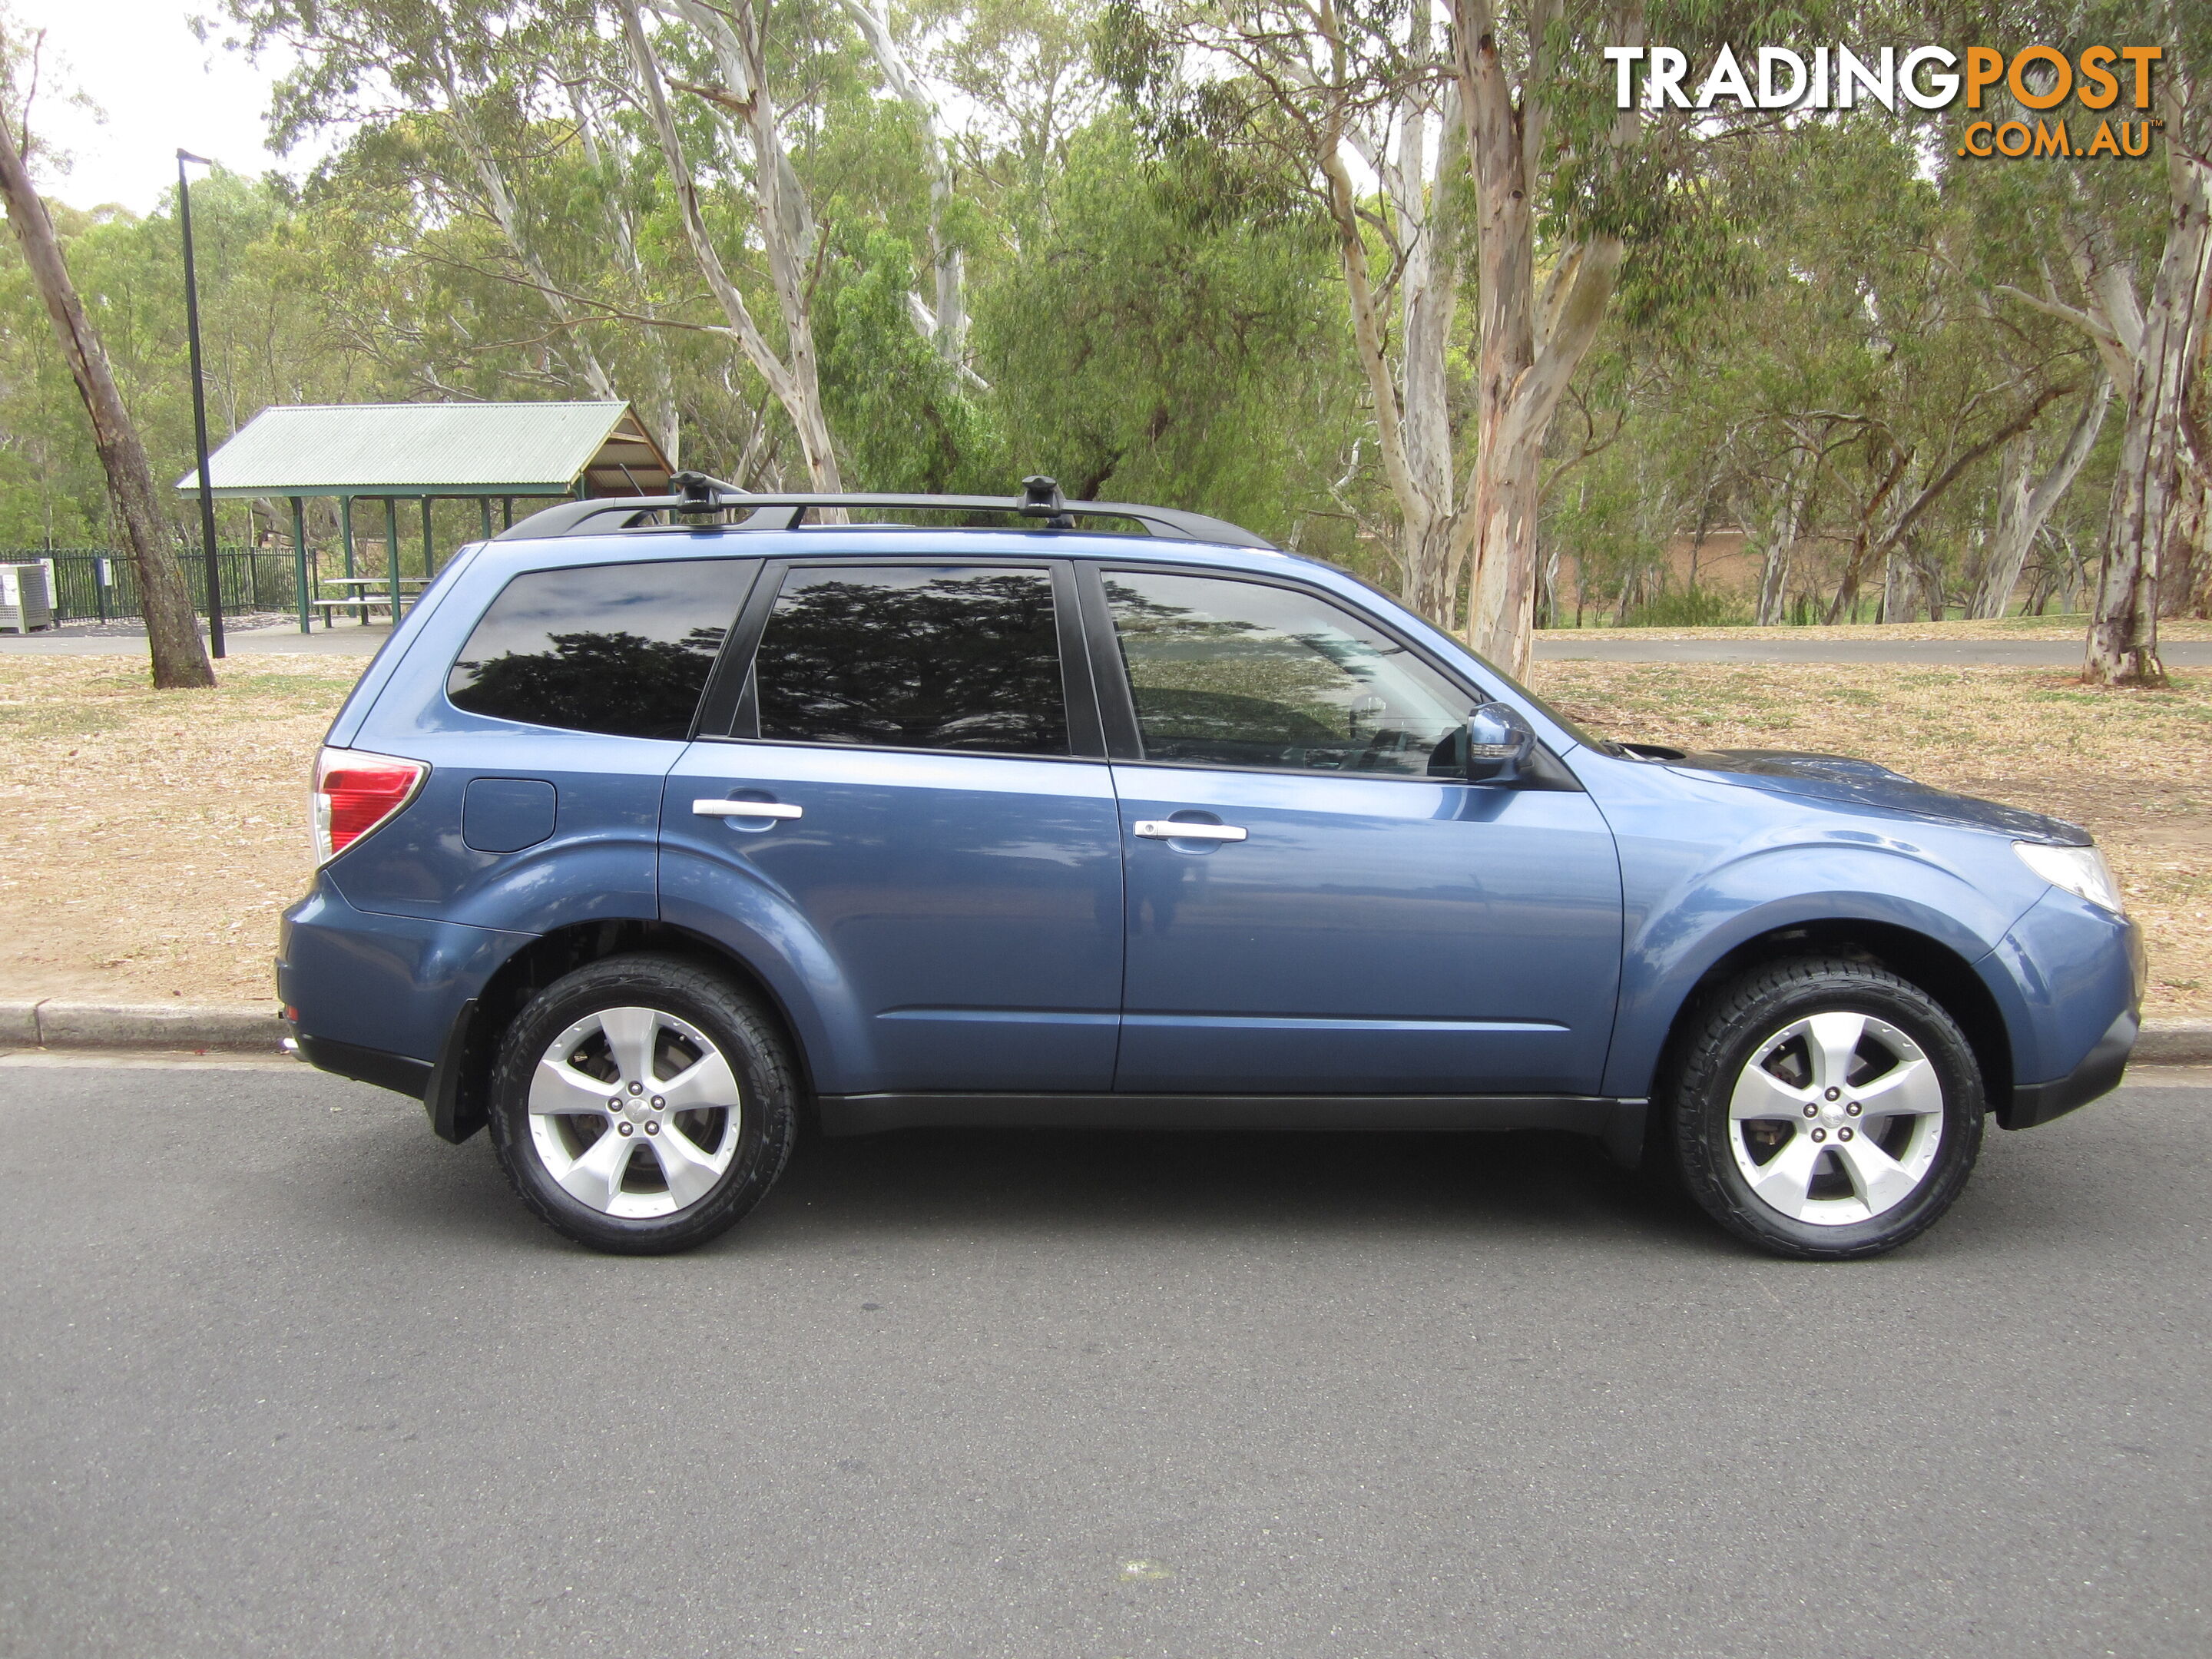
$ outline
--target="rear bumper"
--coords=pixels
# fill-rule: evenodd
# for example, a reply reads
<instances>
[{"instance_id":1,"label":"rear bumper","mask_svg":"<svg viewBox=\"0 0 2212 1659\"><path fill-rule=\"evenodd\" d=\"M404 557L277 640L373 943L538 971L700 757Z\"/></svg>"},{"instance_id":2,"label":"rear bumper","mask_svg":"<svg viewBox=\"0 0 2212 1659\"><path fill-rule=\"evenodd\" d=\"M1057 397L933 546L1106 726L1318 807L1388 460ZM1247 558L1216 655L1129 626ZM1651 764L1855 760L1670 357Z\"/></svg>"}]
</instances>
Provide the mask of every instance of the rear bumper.
<instances>
[{"instance_id":1,"label":"rear bumper","mask_svg":"<svg viewBox=\"0 0 2212 1659\"><path fill-rule=\"evenodd\" d=\"M434 1068L428 1063L411 1057L329 1039L303 1035L297 1040L300 1056L319 1069L400 1092L417 1100L425 1099Z\"/></svg>"},{"instance_id":2,"label":"rear bumper","mask_svg":"<svg viewBox=\"0 0 2212 1659\"><path fill-rule=\"evenodd\" d=\"M535 936L420 918L363 912L352 908L327 878L319 876L312 892L283 916L276 969L279 1000L295 1012L302 1055L321 1066L318 1051L342 1056L353 1052L386 1054L428 1070L441 1054L459 1015L498 968ZM325 1068L396 1088L385 1077L331 1065Z\"/></svg>"},{"instance_id":3,"label":"rear bumper","mask_svg":"<svg viewBox=\"0 0 2212 1659\"><path fill-rule=\"evenodd\" d=\"M2119 1085L2139 1030L2139 1021L2134 1010L2121 1012L2087 1056L2068 1076L2053 1081L2014 1086L2008 1110L1999 1114L2003 1127L2019 1129L2038 1127L2101 1097Z\"/></svg>"}]
</instances>

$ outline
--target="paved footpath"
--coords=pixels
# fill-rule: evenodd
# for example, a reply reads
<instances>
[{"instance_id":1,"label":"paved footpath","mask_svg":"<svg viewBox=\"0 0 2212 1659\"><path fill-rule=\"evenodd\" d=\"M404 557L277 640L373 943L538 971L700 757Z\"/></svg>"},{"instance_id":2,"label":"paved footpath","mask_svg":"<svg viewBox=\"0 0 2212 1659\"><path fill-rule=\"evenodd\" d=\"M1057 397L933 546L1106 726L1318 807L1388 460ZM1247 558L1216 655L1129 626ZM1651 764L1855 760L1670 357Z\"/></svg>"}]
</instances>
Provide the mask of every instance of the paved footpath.
<instances>
[{"instance_id":1,"label":"paved footpath","mask_svg":"<svg viewBox=\"0 0 2212 1659\"><path fill-rule=\"evenodd\" d=\"M319 625L311 634L302 635L295 623L226 631L226 650L228 654L300 653L368 657L374 654L390 634L389 627L342 623L333 630ZM63 629L24 635L0 634L0 655L124 655L144 658L148 647L143 634L81 633Z\"/></svg>"},{"instance_id":2,"label":"paved footpath","mask_svg":"<svg viewBox=\"0 0 2212 1659\"><path fill-rule=\"evenodd\" d=\"M439 1144L410 1101L295 1067L0 1066L0 1655L622 1655L1393 1659L1881 1654L2202 1656L2212 1648L2212 1161L2203 1130L2212 1086L2136 1087L2037 1132L1992 1134L1973 1186L1942 1227L1893 1258L1833 1267L1755 1256L1565 1139L920 1134L802 1146L783 1184L744 1228L689 1257L611 1260L565 1247L513 1201L484 1143Z\"/></svg>"}]
</instances>

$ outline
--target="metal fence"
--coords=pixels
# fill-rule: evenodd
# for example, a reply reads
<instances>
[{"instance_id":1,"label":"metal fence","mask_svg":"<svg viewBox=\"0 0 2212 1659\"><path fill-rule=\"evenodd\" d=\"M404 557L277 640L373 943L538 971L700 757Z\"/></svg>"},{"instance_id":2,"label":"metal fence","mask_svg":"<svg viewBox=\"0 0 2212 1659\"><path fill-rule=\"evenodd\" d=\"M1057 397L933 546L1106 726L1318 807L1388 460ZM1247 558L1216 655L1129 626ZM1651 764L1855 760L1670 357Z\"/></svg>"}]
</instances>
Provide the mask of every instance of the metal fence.
<instances>
[{"instance_id":1,"label":"metal fence","mask_svg":"<svg viewBox=\"0 0 2212 1659\"><path fill-rule=\"evenodd\" d=\"M0 562L50 562L54 573L54 610L57 621L142 619L136 567L127 556L112 549L0 548ZM234 546L218 548L219 577L225 614L252 612L297 614L298 598L295 558L289 547L272 550ZM204 556L194 550L180 558L196 612L206 613ZM322 550L310 549L308 568L311 596L320 590Z\"/></svg>"}]
</instances>

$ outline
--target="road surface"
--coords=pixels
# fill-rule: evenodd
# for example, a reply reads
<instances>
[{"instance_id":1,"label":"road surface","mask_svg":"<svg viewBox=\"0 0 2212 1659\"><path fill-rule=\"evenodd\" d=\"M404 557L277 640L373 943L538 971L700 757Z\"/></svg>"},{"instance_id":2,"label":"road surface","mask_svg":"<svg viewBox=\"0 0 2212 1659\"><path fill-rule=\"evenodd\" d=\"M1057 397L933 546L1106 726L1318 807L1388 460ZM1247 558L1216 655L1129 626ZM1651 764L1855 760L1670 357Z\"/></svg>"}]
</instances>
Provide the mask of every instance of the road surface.
<instances>
[{"instance_id":1,"label":"road surface","mask_svg":"<svg viewBox=\"0 0 2212 1659\"><path fill-rule=\"evenodd\" d=\"M2212 1649L2211 1086L2136 1087L2038 1132L1992 1134L1973 1186L1936 1232L1883 1261L1825 1267L1758 1257L1565 1139L930 1135L806 1145L763 1210L714 1247L675 1260L607 1260L562 1244L512 1200L483 1140L446 1147L405 1099L300 1070L0 1065L0 1654L25 1655L1097 1656L1471 1656L2202 1655Z\"/></svg>"}]
</instances>

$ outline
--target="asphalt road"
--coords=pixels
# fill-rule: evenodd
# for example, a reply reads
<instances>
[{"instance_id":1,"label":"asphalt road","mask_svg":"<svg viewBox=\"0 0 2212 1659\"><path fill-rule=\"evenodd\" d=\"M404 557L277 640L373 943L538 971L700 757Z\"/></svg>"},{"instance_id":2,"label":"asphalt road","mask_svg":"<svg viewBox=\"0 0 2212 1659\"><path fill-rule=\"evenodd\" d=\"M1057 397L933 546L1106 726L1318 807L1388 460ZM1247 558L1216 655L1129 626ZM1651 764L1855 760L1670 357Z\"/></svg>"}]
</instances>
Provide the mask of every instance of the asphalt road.
<instances>
[{"instance_id":1,"label":"asphalt road","mask_svg":"<svg viewBox=\"0 0 2212 1659\"><path fill-rule=\"evenodd\" d=\"M1887 1261L1834 1268L1756 1257L1565 1139L932 1135L810 1145L748 1226L689 1258L610 1261L562 1245L511 1201L484 1144L440 1145L411 1102L304 1072L0 1067L0 1651L10 1655L238 1655L1216 1656L2201 1656L2212 1649L2212 1179L2206 1087L2136 1088L2039 1132L1992 1135L1975 1184L1936 1232Z\"/></svg>"}]
</instances>

